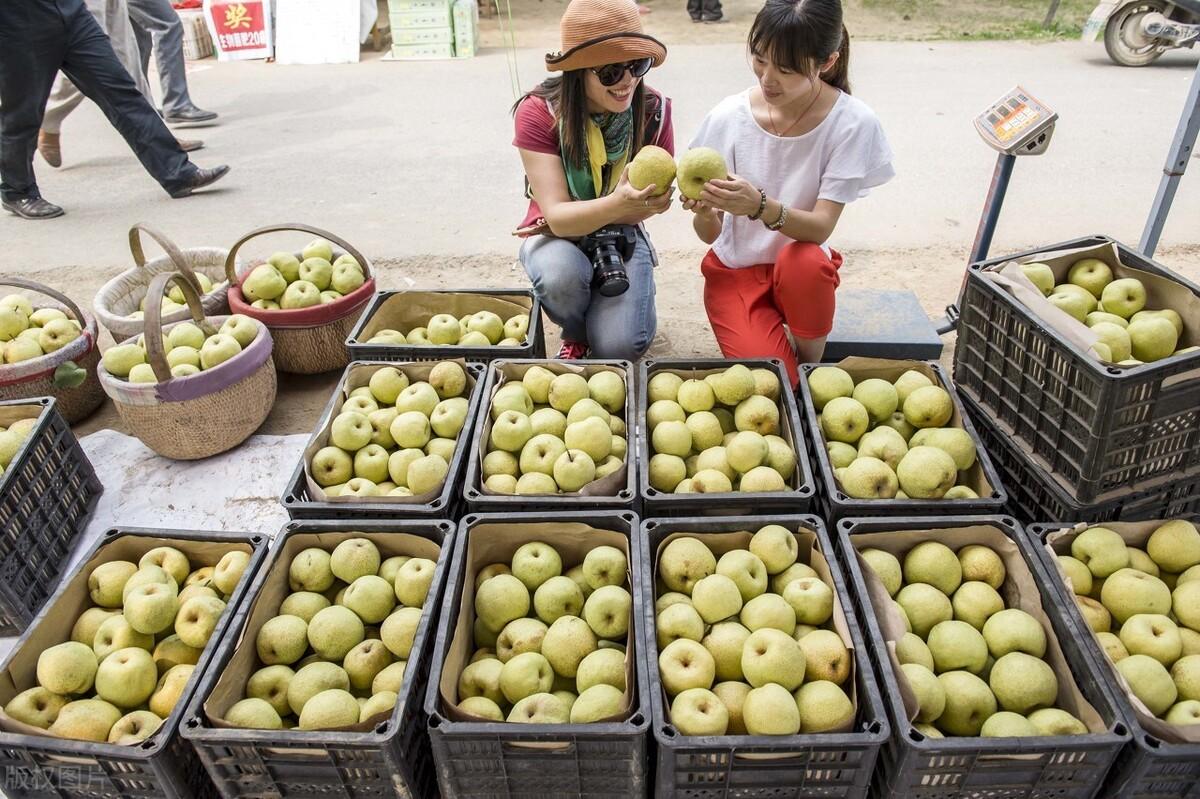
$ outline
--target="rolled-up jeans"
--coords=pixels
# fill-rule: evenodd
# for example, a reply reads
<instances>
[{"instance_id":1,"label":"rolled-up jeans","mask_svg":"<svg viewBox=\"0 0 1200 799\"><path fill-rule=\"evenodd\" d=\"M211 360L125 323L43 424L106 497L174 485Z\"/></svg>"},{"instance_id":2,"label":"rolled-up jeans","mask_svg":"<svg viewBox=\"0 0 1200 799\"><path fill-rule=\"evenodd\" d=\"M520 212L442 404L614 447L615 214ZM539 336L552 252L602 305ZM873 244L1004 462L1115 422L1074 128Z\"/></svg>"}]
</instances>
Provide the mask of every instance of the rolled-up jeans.
<instances>
[{"instance_id":1,"label":"rolled-up jeans","mask_svg":"<svg viewBox=\"0 0 1200 799\"><path fill-rule=\"evenodd\" d=\"M629 281L629 288L618 296L606 297L593 287L593 265L589 257L573 241L547 236L535 236L524 240L519 256L543 308L551 319L561 326L563 339L588 344L591 358L635 361L644 354L655 334L656 322L654 270L655 256L643 230L639 229L637 243L633 254L625 264Z\"/></svg>"}]
</instances>

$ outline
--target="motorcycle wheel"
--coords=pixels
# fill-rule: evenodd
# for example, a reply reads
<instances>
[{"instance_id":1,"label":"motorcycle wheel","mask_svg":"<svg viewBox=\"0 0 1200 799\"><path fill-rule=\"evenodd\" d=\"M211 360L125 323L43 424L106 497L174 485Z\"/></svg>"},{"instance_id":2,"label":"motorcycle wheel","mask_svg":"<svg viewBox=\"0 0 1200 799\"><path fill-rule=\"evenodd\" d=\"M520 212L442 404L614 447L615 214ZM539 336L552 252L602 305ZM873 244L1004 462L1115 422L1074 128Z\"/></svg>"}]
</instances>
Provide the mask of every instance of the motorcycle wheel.
<instances>
[{"instance_id":1,"label":"motorcycle wheel","mask_svg":"<svg viewBox=\"0 0 1200 799\"><path fill-rule=\"evenodd\" d=\"M1112 61L1123 66L1136 67L1148 65L1158 59L1162 53L1155 39L1146 37L1140 30L1141 18L1152 12L1165 13L1165 3L1160 0L1140 0L1121 7L1110 17L1105 28L1104 41L1106 51Z\"/></svg>"}]
</instances>

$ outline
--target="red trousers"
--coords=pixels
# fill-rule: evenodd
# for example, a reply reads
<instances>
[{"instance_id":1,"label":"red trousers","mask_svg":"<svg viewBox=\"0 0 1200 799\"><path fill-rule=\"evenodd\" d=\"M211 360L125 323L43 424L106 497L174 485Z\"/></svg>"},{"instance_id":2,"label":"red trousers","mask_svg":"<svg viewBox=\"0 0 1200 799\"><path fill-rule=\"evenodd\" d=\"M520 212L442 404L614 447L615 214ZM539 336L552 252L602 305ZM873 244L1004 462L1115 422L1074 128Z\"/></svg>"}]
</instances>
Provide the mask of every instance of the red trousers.
<instances>
[{"instance_id":1,"label":"red trousers","mask_svg":"<svg viewBox=\"0 0 1200 799\"><path fill-rule=\"evenodd\" d=\"M828 257L818 244L807 242L791 242L778 254L777 262L736 269L726 267L711 249L700 266L705 279L704 301L710 323L724 357L733 359L778 358L784 362L794 387L798 380L797 360L787 332L800 339L823 339L832 329L835 306L835 291L839 284L838 270L842 263L842 256L834 250Z\"/></svg>"}]
</instances>

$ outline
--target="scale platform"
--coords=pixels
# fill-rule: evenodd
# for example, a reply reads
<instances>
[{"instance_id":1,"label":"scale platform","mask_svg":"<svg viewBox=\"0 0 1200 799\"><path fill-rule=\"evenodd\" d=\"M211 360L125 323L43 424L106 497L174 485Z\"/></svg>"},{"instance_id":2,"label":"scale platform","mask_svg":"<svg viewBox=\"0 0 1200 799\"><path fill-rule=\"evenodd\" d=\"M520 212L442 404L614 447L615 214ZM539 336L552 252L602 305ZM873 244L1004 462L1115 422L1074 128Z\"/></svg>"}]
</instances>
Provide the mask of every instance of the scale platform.
<instances>
[{"instance_id":1,"label":"scale platform","mask_svg":"<svg viewBox=\"0 0 1200 799\"><path fill-rule=\"evenodd\" d=\"M857 356L893 359L938 360L941 356L943 344L931 320L913 292L866 289L840 289L837 294L837 305L833 328L827 340L823 358L828 362L836 362L846 357Z\"/></svg>"}]
</instances>

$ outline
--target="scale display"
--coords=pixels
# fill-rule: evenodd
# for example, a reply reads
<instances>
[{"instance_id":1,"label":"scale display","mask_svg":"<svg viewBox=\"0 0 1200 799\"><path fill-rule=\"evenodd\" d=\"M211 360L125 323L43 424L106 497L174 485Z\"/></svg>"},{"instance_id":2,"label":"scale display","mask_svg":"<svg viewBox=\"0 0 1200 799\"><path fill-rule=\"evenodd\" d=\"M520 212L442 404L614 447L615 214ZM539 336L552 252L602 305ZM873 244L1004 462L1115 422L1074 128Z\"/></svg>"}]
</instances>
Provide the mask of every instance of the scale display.
<instances>
[{"instance_id":1,"label":"scale display","mask_svg":"<svg viewBox=\"0 0 1200 799\"><path fill-rule=\"evenodd\" d=\"M979 134L989 146L1000 152L1011 155L1036 155L1046 151L1058 114L1043 104L1019 86L1011 90L974 119L974 123Z\"/></svg>"}]
</instances>

